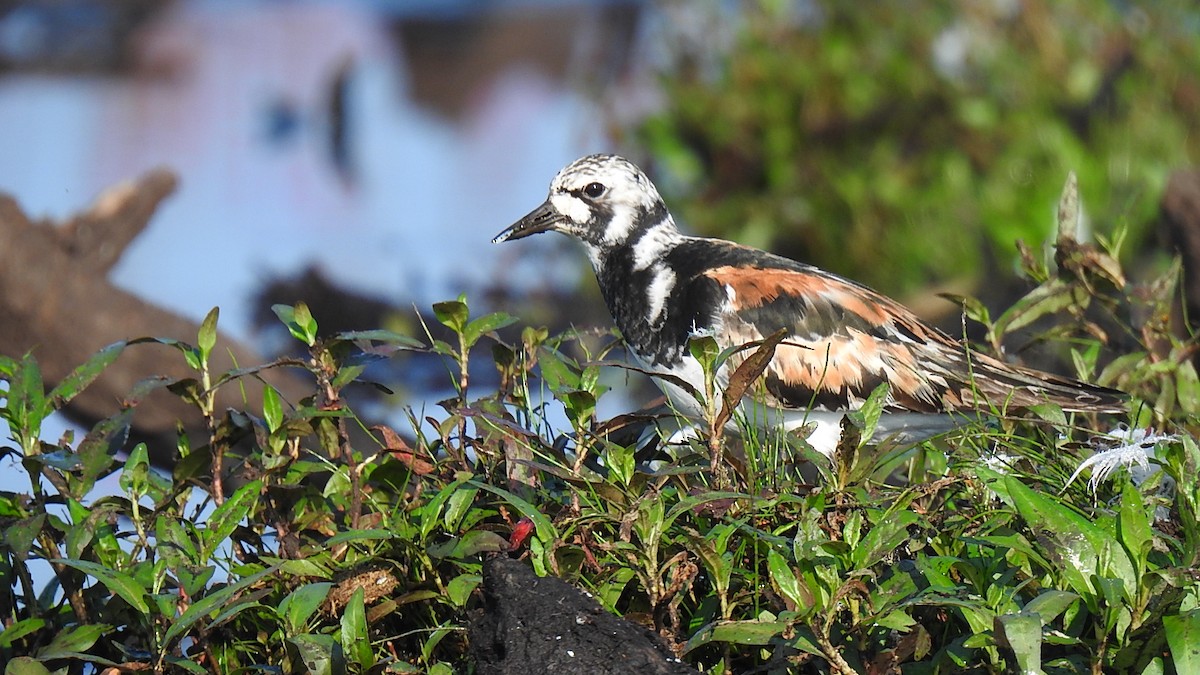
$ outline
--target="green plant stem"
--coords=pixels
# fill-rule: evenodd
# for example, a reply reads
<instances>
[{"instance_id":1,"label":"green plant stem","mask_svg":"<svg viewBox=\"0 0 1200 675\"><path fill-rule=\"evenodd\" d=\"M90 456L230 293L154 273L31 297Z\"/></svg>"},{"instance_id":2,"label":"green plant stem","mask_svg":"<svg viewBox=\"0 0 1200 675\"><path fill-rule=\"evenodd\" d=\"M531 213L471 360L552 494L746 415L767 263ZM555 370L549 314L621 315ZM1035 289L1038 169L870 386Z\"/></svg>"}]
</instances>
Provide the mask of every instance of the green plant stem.
<instances>
[{"instance_id":1,"label":"green plant stem","mask_svg":"<svg viewBox=\"0 0 1200 675\"><path fill-rule=\"evenodd\" d=\"M840 652L830 641L827 634L827 627L823 627L819 630L813 630L816 640L827 660L830 664L834 672L840 675L858 675L857 671L849 665L842 656Z\"/></svg>"},{"instance_id":2,"label":"green plant stem","mask_svg":"<svg viewBox=\"0 0 1200 675\"><path fill-rule=\"evenodd\" d=\"M222 469L225 450L224 443L218 443L215 415L216 390L212 386L211 377L207 361L201 364L200 374L202 394L199 401L212 453L211 471L212 475L212 493L214 501L218 506L224 502Z\"/></svg>"},{"instance_id":3,"label":"green plant stem","mask_svg":"<svg viewBox=\"0 0 1200 675\"><path fill-rule=\"evenodd\" d=\"M77 621L83 624L92 623L87 603L82 593L82 588L80 584L68 581L75 570L60 563L51 562L50 564L60 582ZM60 558L61 553L56 542L43 530L38 537L48 560Z\"/></svg>"}]
</instances>

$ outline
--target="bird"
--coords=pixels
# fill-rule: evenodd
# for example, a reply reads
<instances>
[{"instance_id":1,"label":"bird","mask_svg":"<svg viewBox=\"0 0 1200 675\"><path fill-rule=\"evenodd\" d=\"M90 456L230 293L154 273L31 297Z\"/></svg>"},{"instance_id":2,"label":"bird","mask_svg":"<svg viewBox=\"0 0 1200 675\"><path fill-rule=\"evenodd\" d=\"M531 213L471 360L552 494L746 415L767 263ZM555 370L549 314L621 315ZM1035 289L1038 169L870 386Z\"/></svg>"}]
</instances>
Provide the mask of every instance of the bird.
<instances>
[{"instance_id":1,"label":"bird","mask_svg":"<svg viewBox=\"0 0 1200 675\"><path fill-rule=\"evenodd\" d=\"M594 270L601 294L632 356L647 372L665 374L654 379L678 413L702 421L706 406L693 391L705 392L705 370L689 350L690 339L709 335L723 350L758 344L781 331L783 336L739 411L757 427L785 431L808 429L807 443L831 458L841 437L843 416L860 409L879 385L888 384L880 417L869 443L889 439L915 443L946 432L982 415L1019 414L1038 404L1053 403L1065 412L1120 414L1126 411L1126 396L1120 391L1008 363L978 352L919 318L902 304L866 286L805 263L721 239L682 234L654 184L633 162L614 154L591 154L570 163L553 178L546 201L493 238L495 244L553 230L579 240ZM738 364L752 351L746 348L722 364L715 374L718 396Z\"/></svg>"}]
</instances>

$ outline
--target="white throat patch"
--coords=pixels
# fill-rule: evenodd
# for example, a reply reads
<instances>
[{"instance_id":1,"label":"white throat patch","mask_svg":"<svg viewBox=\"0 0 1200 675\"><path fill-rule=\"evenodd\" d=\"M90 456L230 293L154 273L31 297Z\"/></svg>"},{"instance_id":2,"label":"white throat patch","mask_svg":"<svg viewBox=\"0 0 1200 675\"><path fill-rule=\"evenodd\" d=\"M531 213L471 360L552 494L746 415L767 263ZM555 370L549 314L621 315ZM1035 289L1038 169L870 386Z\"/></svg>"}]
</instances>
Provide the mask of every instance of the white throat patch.
<instances>
[{"instance_id":1,"label":"white throat patch","mask_svg":"<svg viewBox=\"0 0 1200 675\"><path fill-rule=\"evenodd\" d=\"M570 194L562 193L557 193L550 196L550 201L556 210L571 221L575 223L583 224L589 222L592 216L592 211L589 205L581 199Z\"/></svg>"}]
</instances>

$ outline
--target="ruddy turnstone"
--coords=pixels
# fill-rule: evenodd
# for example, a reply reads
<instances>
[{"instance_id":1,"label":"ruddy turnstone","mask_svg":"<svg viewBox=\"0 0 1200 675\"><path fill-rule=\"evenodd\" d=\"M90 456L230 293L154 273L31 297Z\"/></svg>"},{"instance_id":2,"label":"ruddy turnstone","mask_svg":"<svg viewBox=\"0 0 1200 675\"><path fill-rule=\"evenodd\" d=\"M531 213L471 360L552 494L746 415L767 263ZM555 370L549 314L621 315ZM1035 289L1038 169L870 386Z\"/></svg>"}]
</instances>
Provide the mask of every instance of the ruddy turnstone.
<instances>
[{"instance_id":1,"label":"ruddy turnstone","mask_svg":"<svg viewBox=\"0 0 1200 675\"><path fill-rule=\"evenodd\" d=\"M547 201L494 238L497 243L548 231L570 234L583 244L608 307L632 353L646 370L674 375L702 392L706 388L702 369L687 347L696 335L712 335L722 349L760 341L784 328L787 334L766 366L752 403L742 402L743 411L758 427L791 429L815 423L808 442L829 456L837 446L843 414L858 409L881 383L889 384L885 408L872 441L897 436L914 442L952 429L969 416L1018 413L1036 404L1053 403L1067 412L1124 413L1124 393L1012 364L966 349L962 343L926 323L901 304L862 285L809 265L723 240L682 235L654 185L638 167L620 156L600 154L581 158L561 170L552 181ZM700 417L703 407L688 391L666 378L654 378L677 409L689 417ZM739 359L734 356L716 374L717 385L722 391Z\"/></svg>"}]
</instances>

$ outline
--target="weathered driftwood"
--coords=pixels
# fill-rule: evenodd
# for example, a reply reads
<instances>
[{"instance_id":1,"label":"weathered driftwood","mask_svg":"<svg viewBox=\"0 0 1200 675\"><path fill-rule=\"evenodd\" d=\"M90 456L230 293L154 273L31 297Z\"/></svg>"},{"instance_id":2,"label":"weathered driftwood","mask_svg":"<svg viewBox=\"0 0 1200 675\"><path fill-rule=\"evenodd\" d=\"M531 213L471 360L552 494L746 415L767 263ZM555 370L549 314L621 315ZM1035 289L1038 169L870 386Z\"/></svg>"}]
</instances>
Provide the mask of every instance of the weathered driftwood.
<instances>
[{"instance_id":1,"label":"weathered driftwood","mask_svg":"<svg viewBox=\"0 0 1200 675\"><path fill-rule=\"evenodd\" d=\"M0 353L18 358L28 352L35 356L50 387L104 346L120 340L148 336L172 338L195 344L199 324L149 303L109 282L107 276L129 243L145 228L162 201L174 191L179 181L169 170L154 170L134 181L114 187L100 196L90 208L62 223L30 220L12 197L0 194ZM105 373L63 410L68 418L86 427L119 411L134 384L150 376L186 377L191 375L177 349L157 344L131 345ZM194 430L202 429L200 415L169 392L157 390L135 408L131 438L148 442L154 462L161 466L170 463L178 421ZM213 352L214 366L222 370L233 367L233 358L242 367L261 364L260 355L222 335ZM248 407L236 385L218 390L217 410ZM280 374L269 377L289 401L305 395L300 383ZM261 403L261 385L246 378L246 394L251 408ZM198 265L184 274L216 274L216 269Z\"/></svg>"},{"instance_id":2,"label":"weathered driftwood","mask_svg":"<svg viewBox=\"0 0 1200 675\"><path fill-rule=\"evenodd\" d=\"M1200 328L1200 170L1178 170L1171 175L1161 201L1161 221L1166 235L1181 257L1183 277L1182 299L1183 311L1189 325L1185 327L1194 331Z\"/></svg>"}]
</instances>

